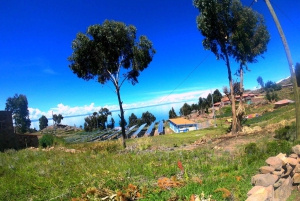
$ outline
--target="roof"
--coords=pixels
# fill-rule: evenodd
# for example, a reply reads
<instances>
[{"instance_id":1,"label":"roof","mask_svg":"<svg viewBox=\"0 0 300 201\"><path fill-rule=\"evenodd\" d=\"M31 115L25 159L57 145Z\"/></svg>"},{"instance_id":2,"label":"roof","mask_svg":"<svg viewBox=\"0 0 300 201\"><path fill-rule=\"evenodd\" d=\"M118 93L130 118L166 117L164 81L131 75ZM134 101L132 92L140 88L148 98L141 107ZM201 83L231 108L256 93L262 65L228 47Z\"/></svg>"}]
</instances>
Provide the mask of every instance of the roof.
<instances>
[{"instance_id":1,"label":"roof","mask_svg":"<svg viewBox=\"0 0 300 201\"><path fill-rule=\"evenodd\" d=\"M174 119L170 119L168 120L177 125L192 124L197 124L195 122L182 118L178 118Z\"/></svg>"},{"instance_id":2,"label":"roof","mask_svg":"<svg viewBox=\"0 0 300 201\"><path fill-rule=\"evenodd\" d=\"M295 102L287 99L283 99L285 100L281 100L277 102L275 102L276 105L287 104Z\"/></svg>"},{"instance_id":3,"label":"roof","mask_svg":"<svg viewBox=\"0 0 300 201\"><path fill-rule=\"evenodd\" d=\"M214 106L218 106L222 103L221 102L218 102L214 103Z\"/></svg>"}]
</instances>

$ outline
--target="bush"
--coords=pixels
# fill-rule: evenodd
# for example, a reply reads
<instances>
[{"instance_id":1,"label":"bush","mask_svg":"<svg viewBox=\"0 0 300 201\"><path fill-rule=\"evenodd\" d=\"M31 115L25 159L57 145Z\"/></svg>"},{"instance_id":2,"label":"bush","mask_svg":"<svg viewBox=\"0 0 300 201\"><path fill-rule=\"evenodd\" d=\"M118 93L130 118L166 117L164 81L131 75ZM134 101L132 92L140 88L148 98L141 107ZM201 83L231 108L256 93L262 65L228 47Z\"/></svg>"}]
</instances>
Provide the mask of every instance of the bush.
<instances>
[{"instance_id":1,"label":"bush","mask_svg":"<svg viewBox=\"0 0 300 201\"><path fill-rule=\"evenodd\" d=\"M42 136L43 137L39 139L39 145L44 148L48 147L53 145L54 141L54 139L53 135L47 134L46 134Z\"/></svg>"},{"instance_id":2,"label":"bush","mask_svg":"<svg viewBox=\"0 0 300 201\"><path fill-rule=\"evenodd\" d=\"M286 126L275 131L275 138L282 140L293 141L295 140L296 136L296 126L297 125L293 124L289 126Z\"/></svg>"},{"instance_id":3,"label":"bush","mask_svg":"<svg viewBox=\"0 0 300 201\"><path fill-rule=\"evenodd\" d=\"M259 153L259 149L256 143L249 143L249 144L245 146L245 153L248 155L254 155Z\"/></svg>"},{"instance_id":4,"label":"bush","mask_svg":"<svg viewBox=\"0 0 300 201\"><path fill-rule=\"evenodd\" d=\"M284 153L288 155L291 153L292 144L287 141L283 140L279 140L277 141L273 141L267 142L266 147L266 154L276 156L274 155L278 155L280 153Z\"/></svg>"}]
</instances>

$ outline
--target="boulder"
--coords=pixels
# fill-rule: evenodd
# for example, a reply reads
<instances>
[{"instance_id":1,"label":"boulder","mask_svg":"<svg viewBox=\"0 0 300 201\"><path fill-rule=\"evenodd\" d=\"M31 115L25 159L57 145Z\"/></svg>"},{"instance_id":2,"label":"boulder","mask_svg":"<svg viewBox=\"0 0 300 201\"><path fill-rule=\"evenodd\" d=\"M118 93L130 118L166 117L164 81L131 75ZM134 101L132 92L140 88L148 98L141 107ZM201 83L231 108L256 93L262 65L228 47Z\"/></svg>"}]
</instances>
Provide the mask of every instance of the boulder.
<instances>
[{"instance_id":1,"label":"boulder","mask_svg":"<svg viewBox=\"0 0 300 201\"><path fill-rule=\"evenodd\" d=\"M270 166L262 166L259 170L261 174L265 174L274 172L275 170L275 168Z\"/></svg>"},{"instance_id":2,"label":"boulder","mask_svg":"<svg viewBox=\"0 0 300 201\"><path fill-rule=\"evenodd\" d=\"M295 145L297 146L292 147L292 151L299 156L300 156L300 145Z\"/></svg>"},{"instance_id":3,"label":"boulder","mask_svg":"<svg viewBox=\"0 0 300 201\"><path fill-rule=\"evenodd\" d=\"M252 177L251 181L252 185L259 186L267 187L274 184L279 178L277 175L272 175L269 173L267 174L258 174Z\"/></svg>"},{"instance_id":4,"label":"boulder","mask_svg":"<svg viewBox=\"0 0 300 201\"><path fill-rule=\"evenodd\" d=\"M266 161L266 163L270 166L275 168L275 170L281 170L283 163L283 162L280 158L276 157L269 157Z\"/></svg>"}]
</instances>

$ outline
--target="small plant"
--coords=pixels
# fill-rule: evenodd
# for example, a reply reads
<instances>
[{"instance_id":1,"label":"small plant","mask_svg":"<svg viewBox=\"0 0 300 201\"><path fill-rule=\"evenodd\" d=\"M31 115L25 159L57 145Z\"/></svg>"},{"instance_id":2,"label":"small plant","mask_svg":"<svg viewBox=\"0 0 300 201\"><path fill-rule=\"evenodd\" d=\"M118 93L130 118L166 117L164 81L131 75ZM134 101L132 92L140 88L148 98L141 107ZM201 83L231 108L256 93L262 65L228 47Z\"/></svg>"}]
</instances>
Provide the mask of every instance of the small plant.
<instances>
[{"instance_id":1,"label":"small plant","mask_svg":"<svg viewBox=\"0 0 300 201\"><path fill-rule=\"evenodd\" d=\"M52 146L54 142L54 136L49 134L46 134L42 136L43 137L39 139L39 145L44 148Z\"/></svg>"},{"instance_id":2,"label":"small plant","mask_svg":"<svg viewBox=\"0 0 300 201\"><path fill-rule=\"evenodd\" d=\"M137 147L140 151L145 150L151 147L152 142L152 138L148 137L141 137L143 138L139 138L136 142Z\"/></svg>"},{"instance_id":3,"label":"small plant","mask_svg":"<svg viewBox=\"0 0 300 201\"><path fill-rule=\"evenodd\" d=\"M293 141L295 140L296 136L296 126L297 125L293 124L290 126L286 126L275 131L275 138L282 140Z\"/></svg>"},{"instance_id":4,"label":"small plant","mask_svg":"<svg viewBox=\"0 0 300 201\"><path fill-rule=\"evenodd\" d=\"M248 155L253 155L258 154L259 150L259 149L256 143L249 143L249 144L245 146L245 153Z\"/></svg>"}]
</instances>

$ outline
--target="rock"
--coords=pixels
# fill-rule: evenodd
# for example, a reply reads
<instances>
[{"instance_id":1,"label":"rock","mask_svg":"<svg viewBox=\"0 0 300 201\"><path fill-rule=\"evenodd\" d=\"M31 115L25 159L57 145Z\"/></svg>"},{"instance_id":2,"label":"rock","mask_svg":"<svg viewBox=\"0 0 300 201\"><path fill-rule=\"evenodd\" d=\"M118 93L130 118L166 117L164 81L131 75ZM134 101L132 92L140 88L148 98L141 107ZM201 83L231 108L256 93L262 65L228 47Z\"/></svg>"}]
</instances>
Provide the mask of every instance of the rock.
<instances>
[{"instance_id":1,"label":"rock","mask_svg":"<svg viewBox=\"0 0 300 201\"><path fill-rule=\"evenodd\" d=\"M288 199L288 198L291 194L292 188L292 179L289 177L285 179L283 178L281 179L282 183L281 186L274 190L274 200L280 201L284 201Z\"/></svg>"},{"instance_id":2,"label":"rock","mask_svg":"<svg viewBox=\"0 0 300 201\"><path fill-rule=\"evenodd\" d=\"M292 153L292 155L291 153L289 157L291 158L298 159L298 155L294 153Z\"/></svg>"},{"instance_id":3,"label":"rock","mask_svg":"<svg viewBox=\"0 0 300 201\"><path fill-rule=\"evenodd\" d=\"M287 158L287 161L290 165L294 167L298 164L298 160L293 158Z\"/></svg>"},{"instance_id":4,"label":"rock","mask_svg":"<svg viewBox=\"0 0 300 201\"><path fill-rule=\"evenodd\" d=\"M262 166L259 170L261 174L265 174L274 172L275 170L275 168L270 166Z\"/></svg>"},{"instance_id":5,"label":"rock","mask_svg":"<svg viewBox=\"0 0 300 201\"><path fill-rule=\"evenodd\" d=\"M279 176L280 176L284 173L284 169L279 170L281 171L273 171L272 174Z\"/></svg>"},{"instance_id":6,"label":"rock","mask_svg":"<svg viewBox=\"0 0 300 201\"><path fill-rule=\"evenodd\" d=\"M247 197L246 201L273 201L274 195L274 191L273 186L269 185L271 186L266 187L260 186L255 186L247 193L248 199Z\"/></svg>"},{"instance_id":7,"label":"rock","mask_svg":"<svg viewBox=\"0 0 300 201\"><path fill-rule=\"evenodd\" d=\"M276 156L276 157L280 158L283 162L283 164L286 164L287 163L287 159L286 154L281 153Z\"/></svg>"},{"instance_id":8,"label":"rock","mask_svg":"<svg viewBox=\"0 0 300 201\"><path fill-rule=\"evenodd\" d=\"M295 145L297 146L292 147L292 151L299 156L300 156L300 145Z\"/></svg>"},{"instance_id":9,"label":"rock","mask_svg":"<svg viewBox=\"0 0 300 201\"><path fill-rule=\"evenodd\" d=\"M269 157L266 161L266 163L270 166L275 168L275 170L281 170L283 163L283 162L280 158L276 157Z\"/></svg>"},{"instance_id":10,"label":"rock","mask_svg":"<svg viewBox=\"0 0 300 201\"><path fill-rule=\"evenodd\" d=\"M267 174L258 174L252 177L251 181L252 185L258 186L262 186L267 187L274 184L278 179L279 177L276 175L272 175L269 173Z\"/></svg>"},{"instance_id":11,"label":"rock","mask_svg":"<svg viewBox=\"0 0 300 201\"><path fill-rule=\"evenodd\" d=\"M300 173L295 173L293 177L293 183L295 184L299 184L300 182Z\"/></svg>"}]
</instances>

